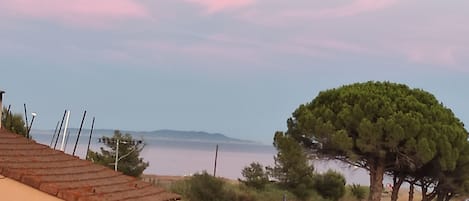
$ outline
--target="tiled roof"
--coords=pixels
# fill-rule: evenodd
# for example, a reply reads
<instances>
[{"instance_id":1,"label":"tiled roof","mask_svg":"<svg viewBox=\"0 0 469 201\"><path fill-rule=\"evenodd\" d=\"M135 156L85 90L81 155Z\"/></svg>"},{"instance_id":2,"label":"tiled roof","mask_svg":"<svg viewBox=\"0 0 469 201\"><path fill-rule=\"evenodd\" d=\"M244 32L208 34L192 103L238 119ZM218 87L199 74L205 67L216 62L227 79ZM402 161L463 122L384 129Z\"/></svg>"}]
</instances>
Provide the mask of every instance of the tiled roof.
<instances>
[{"instance_id":1,"label":"tiled roof","mask_svg":"<svg viewBox=\"0 0 469 201\"><path fill-rule=\"evenodd\" d=\"M168 201L179 200L180 196L176 194L168 192L162 188L153 186L136 178L124 175L102 166L98 165L92 163L50 148L46 145L42 145L18 135L7 132L6 130L0 129L0 174L62 199L69 201L159 201Z\"/></svg>"}]
</instances>

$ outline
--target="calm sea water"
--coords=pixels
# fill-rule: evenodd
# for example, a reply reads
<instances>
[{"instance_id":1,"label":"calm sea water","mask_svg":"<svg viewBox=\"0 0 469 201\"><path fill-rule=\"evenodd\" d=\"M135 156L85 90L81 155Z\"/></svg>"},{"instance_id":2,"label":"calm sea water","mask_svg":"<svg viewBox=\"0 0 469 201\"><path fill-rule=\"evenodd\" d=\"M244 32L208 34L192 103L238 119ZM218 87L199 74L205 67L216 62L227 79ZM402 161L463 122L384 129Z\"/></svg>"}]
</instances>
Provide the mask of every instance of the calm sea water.
<instances>
[{"instance_id":1,"label":"calm sea water","mask_svg":"<svg viewBox=\"0 0 469 201\"><path fill-rule=\"evenodd\" d=\"M189 142L151 139L145 141L146 145L141 154L145 161L149 161L150 165L144 173L148 174L171 175L190 175L199 172L206 171L212 174L214 169L215 153L215 149L216 143L210 142ZM241 178L241 170L252 162L259 162L265 166L274 164L274 156L276 152L273 146L254 144L232 144L220 143L219 148L216 175L232 179ZM324 172L331 169L341 172L346 178L348 184L357 183L365 185L369 185L369 177L367 172L362 169L354 168L340 162L334 161L314 161L315 171ZM88 137L85 135L80 138L75 155L81 158L85 158ZM50 145L52 134L42 133L32 133L34 139L39 143ZM72 135L69 139L65 151L66 153L71 154L77 137ZM92 138L91 149L97 150L104 145L99 144L97 138ZM59 149L62 139L58 140L57 149ZM385 183L389 183L390 179L386 178ZM54 147L55 141L52 144Z\"/></svg>"}]
</instances>

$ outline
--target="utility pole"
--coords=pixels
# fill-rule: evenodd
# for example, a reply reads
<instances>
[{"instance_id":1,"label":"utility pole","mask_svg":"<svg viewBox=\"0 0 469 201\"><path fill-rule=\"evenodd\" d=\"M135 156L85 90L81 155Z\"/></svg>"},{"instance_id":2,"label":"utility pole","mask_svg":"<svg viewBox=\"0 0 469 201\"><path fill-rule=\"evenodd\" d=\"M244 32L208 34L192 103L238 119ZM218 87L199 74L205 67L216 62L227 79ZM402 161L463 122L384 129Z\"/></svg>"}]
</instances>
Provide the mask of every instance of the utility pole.
<instances>
[{"instance_id":1,"label":"utility pole","mask_svg":"<svg viewBox=\"0 0 469 201\"><path fill-rule=\"evenodd\" d=\"M213 175L215 178L216 174L217 164L218 150L218 145L217 143L216 148L215 156L214 169Z\"/></svg>"},{"instance_id":2,"label":"utility pole","mask_svg":"<svg viewBox=\"0 0 469 201\"><path fill-rule=\"evenodd\" d=\"M119 157L118 159L119 151L119 141L121 140L117 139L116 146L116 153L114 167L115 171L117 171L118 167L118 161Z\"/></svg>"}]
</instances>

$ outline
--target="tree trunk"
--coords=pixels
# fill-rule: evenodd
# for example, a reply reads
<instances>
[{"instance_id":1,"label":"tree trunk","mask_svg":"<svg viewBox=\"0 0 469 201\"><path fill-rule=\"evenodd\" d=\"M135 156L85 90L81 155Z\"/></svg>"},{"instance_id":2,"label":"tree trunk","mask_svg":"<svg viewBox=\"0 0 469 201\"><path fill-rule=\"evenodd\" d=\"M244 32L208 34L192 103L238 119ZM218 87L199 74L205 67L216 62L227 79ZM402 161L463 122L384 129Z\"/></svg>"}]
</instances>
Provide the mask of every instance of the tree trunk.
<instances>
[{"instance_id":1,"label":"tree trunk","mask_svg":"<svg viewBox=\"0 0 469 201\"><path fill-rule=\"evenodd\" d=\"M436 194L436 189L435 189L430 193L426 193L428 192L427 189L428 191L428 186L426 187L425 188L423 184L422 187L422 201L431 201L436 197L437 193ZM436 186L435 188L437 188Z\"/></svg>"},{"instance_id":2,"label":"tree trunk","mask_svg":"<svg viewBox=\"0 0 469 201\"><path fill-rule=\"evenodd\" d=\"M401 176L394 176L393 181L392 191L391 196L391 201L397 201L398 199L399 191L401 186L404 181L404 178Z\"/></svg>"},{"instance_id":3,"label":"tree trunk","mask_svg":"<svg viewBox=\"0 0 469 201\"><path fill-rule=\"evenodd\" d=\"M422 201L426 201L427 197L426 199L427 195L427 189L423 183L421 187Z\"/></svg>"},{"instance_id":4,"label":"tree trunk","mask_svg":"<svg viewBox=\"0 0 469 201\"><path fill-rule=\"evenodd\" d=\"M370 192L369 196L368 201L380 201L381 199L382 194L383 190L383 177L385 169L384 163L384 159L378 159L374 161L373 161L369 164L370 170Z\"/></svg>"},{"instance_id":5,"label":"tree trunk","mask_svg":"<svg viewBox=\"0 0 469 201\"><path fill-rule=\"evenodd\" d=\"M414 195L414 184L412 183L410 183L409 190L409 194L408 201L413 201Z\"/></svg>"}]
</instances>

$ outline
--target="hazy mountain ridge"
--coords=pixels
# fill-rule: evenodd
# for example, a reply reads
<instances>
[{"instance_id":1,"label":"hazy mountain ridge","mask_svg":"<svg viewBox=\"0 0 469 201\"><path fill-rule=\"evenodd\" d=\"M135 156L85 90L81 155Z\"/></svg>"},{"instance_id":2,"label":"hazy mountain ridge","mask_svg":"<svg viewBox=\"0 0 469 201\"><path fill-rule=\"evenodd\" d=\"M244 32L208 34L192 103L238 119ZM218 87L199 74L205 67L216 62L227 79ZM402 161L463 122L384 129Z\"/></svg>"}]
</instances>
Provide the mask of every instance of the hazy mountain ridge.
<instances>
[{"instance_id":1,"label":"hazy mountain ridge","mask_svg":"<svg viewBox=\"0 0 469 201\"><path fill-rule=\"evenodd\" d=\"M184 131L165 129L150 131L139 131L119 130L123 133L128 133L132 135L136 138L152 139L156 139L178 141L186 141L209 142L235 143L244 144L262 144L257 142L229 137L225 135L218 133L211 133L200 131ZM92 131L94 137L101 136L109 136L113 135L114 131L113 129L96 129ZM44 135L47 134L51 135L55 130L41 130L33 129L32 133ZM77 135L79 129L75 128L70 128L67 132L74 136ZM88 136L91 130L87 129L82 129L81 134L83 136Z\"/></svg>"}]
</instances>

